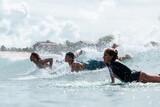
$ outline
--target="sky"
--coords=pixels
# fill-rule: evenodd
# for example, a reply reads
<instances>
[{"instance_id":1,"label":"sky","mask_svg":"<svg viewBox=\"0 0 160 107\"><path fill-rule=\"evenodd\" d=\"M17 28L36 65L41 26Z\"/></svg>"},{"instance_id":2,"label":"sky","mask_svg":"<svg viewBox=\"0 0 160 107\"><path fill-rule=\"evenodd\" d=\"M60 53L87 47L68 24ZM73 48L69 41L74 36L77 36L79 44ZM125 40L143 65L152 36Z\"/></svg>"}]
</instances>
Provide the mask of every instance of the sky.
<instances>
[{"instance_id":1,"label":"sky","mask_svg":"<svg viewBox=\"0 0 160 107\"><path fill-rule=\"evenodd\" d=\"M106 35L110 34L114 34L118 37L117 41L122 42L130 41L132 44L145 41L156 40L159 38L160 31L159 33L160 27L159 29L160 24L159 20L160 20L160 0L0 0L0 45L5 45L9 47L15 46L16 47L22 47L29 46L33 45L36 41L50 40L54 42L62 43L66 40L74 41L83 40L91 42L95 42L99 38Z\"/></svg>"}]
</instances>

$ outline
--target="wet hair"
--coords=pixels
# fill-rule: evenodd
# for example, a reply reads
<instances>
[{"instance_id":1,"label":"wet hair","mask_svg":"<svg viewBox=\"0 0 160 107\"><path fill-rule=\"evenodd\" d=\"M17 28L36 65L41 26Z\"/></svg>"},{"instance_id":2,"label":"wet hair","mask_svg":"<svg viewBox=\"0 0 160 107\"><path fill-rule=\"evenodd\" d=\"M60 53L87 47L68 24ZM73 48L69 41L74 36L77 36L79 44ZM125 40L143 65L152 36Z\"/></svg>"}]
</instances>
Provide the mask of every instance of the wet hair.
<instances>
[{"instance_id":1,"label":"wet hair","mask_svg":"<svg viewBox=\"0 0 160 107\"><path fill-rule=\"evenodd\" d=\"M33 52L32 54L31 52L30 60L32 56L33 57L34 57L38 59L39 61L40 57L37 53Z\"/></svg>"},{"instance_id":2,"label":"wet hair","mask_svg":"<svg viewBox=\"0 0 160 107\"><path fill-rule=\"evenodd\" d=\"M75 56L73 52L69 52L65 54L67 55L65 56L68 56L73 59L75 58Z\"/></svg>"},{"instance_id":3,"label":"wet hair","mask_svg":"<svg viewBox=\"0 0 160 107\"><path fill-rule=\"evenodd\" d=\"M118 51L114 49L108 48L107 48L104 53L105 55L106 53L109 54L111 56L113 56L112 61L116 61L114 60L118 59Z\"/></svg>"}]
</instances>

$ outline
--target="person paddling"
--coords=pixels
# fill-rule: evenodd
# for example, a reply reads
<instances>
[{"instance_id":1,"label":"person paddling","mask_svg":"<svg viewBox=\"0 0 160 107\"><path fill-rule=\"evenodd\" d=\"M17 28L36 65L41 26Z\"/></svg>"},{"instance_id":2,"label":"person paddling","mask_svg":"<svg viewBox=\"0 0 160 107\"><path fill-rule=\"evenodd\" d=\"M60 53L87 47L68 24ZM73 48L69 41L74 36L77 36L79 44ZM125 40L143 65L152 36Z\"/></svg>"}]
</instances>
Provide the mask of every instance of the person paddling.
<instances>
[{"instance_id":1,"label":"person paddling","mask_svg":"<svg viewBox=\"0 0 160 107\"><path fill-rule=\"evenodd\" d=\"M40 57L37 53L33 52L32 54L31 52L30 61L32 61L38 68L42 69L40 68L47 68L48 67L52 69L53 59L52 58L48 58L44 59L40 58Z\"/></svg>"},{"instance_id":2,"label":"person paddling","mask_svg":"<svg viewBox=\"0 0 160 107\"><path fill-rule=\"evenodd\" d=\"M113 84L115 82L115 78L116 78L122 81L123 82L133 82L133 81L145 83L149 82L156 83L160 83L160 76L158 75L150 75L144 72L140 71L134 71L129 68L125 65L118 61L117 60L118 56L118 52L116 50L109 48L104 51L104 55L103 57L104 61L108 68L110 73L110 76Z\"/></svg>"},{"instance_id":3,"label":"person paddling","mask_svg":"<svg viewBox=\"0 0 160 107\"><path fill-rule=\"evenodd\" d=\"M102 61L94 60L90 60L85 63L83 62L77 62L75 61L75 57L74 53L70 52L68 52L67 54L66 52L65 58L65 62L67 62L71 68L71 72L75 72L74 71L76 72L84 70L93 70L100 69L106 67L106 64Z\"/></svg>"}]
</instances>

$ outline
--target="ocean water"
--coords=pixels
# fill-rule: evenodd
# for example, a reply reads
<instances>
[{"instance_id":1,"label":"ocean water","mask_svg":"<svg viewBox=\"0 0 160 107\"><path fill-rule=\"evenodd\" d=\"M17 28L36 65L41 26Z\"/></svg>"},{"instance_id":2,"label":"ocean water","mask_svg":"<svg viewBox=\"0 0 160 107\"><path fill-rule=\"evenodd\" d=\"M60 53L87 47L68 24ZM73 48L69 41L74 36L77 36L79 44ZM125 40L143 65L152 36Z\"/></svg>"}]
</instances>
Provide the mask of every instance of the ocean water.
<instances>
[{"instance_id":1,"label":"ocean water","mask_svg":"<svg viewBox=\"0 0 160 107\"><path fill-rule=\"evenodd\" d=\"M159 22L160 18L159 14L160 10L160 1L156 0L77 0L75 3L75 0L0 0L0 46L23 48L31 46L38 41L44 41L48 40L59 43L64 43L65 40L74 41L84 40L93 43L97 42L98 38L110 34L114 35L114 42L120 45L118 49L121 57L125 54L130 54L133 58L124 62L127 65L132 69L141 70L147 73L154 74L160 74L160 41L159 37L160 33L160 24ZM70 69L66 63L54 63L52 70L47 69L39 70L29 60L30 53L0 52L0 107L125 107L160 107L160 84L156 83L154 84L148 83L144 84L140 83L130 83L124 84L117 80L115 84L110 84L110 80L107 68L94 71L85 71L77 73L71 73ZM85 61L91 58L102 59L103 52L88 48L83 49L88 52L84 56L80 56L77 60L81 61L81 60ZM41 53L41 57L50 57L63 61L64 55L58 55ZM151 42L157 42L155 47Z\"/></svg>"},{"instance_id":2,"label":"ocean water","mask_svg":"<svg viewBox=\"0 0 160 107\"><path fill-rule=\"evenodd\" d=\"M25 55L22 53L15 53L20 54L13 59L14 54L9 52L7 56L3 57L3 51L0 56L0 72L1 70L0 77L0 103L1 107L28 107L32 106L37 107L98 107L96 106L102 107L107 106L112 107L116 107L131 106L129 107L142 106L148 107L152 106L155 107L159 107L160 103L159 98L160 84L156 83L152 84L153 83L142 84L144 83L131 83L127 84L119 82L117 79L115 84L110 84L110 80L107 68L101 70L89 71L85 71L77 73L73 73L69 72L68 65L64 63L60 64L54 63L53 70L46 69L40 70L35 67L29 60L29 54ZM160 61L158 60L160 56L159 52L156 47L156 49L149 50L144 52L137 53L133 58L133 59L123 62L132 68L139 70L143 70L148 73L152 73L156 74L159 73L160 66L159 68ZM54 55L50 55L49 57L53 56L54 59Z\"/></svg>"}]
</instances>

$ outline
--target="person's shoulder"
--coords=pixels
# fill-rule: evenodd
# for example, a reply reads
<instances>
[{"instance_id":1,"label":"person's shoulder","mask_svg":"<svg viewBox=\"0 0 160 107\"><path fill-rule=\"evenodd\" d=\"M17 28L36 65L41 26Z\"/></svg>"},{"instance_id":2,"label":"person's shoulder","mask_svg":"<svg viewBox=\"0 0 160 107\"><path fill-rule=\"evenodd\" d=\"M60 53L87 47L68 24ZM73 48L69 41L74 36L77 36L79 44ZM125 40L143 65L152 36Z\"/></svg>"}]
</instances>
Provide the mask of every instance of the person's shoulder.
<instances>
[{"instance_id":1,"label":"person's shoulder","mask_svg":"<svg viewBox=\"0 0 160 107\"><path fill-rule=\"evenodd\" d=\"M84 65L78 62L74 62L73 64L72 62L72 69L76 70L78 70L76 69L81 70L81 67L82 69Z\"/></svg>"},{"instance_id":2,"label":"person's shoulder","mask_svg":"<svg viewBox=\"0 0 160 107\"><path fill-rule=\"evenodd\" d=\"M127 66L120 61L117 60L116 62L115 60L113 65L115 65L117 67L121 67L123 69L127 69L125 68L129 69Z\"/></svg>"}]
</instances>

